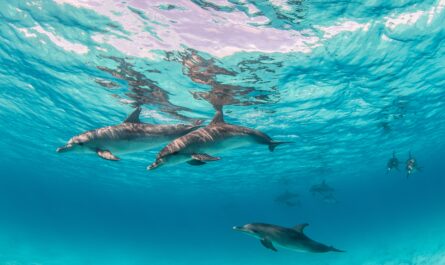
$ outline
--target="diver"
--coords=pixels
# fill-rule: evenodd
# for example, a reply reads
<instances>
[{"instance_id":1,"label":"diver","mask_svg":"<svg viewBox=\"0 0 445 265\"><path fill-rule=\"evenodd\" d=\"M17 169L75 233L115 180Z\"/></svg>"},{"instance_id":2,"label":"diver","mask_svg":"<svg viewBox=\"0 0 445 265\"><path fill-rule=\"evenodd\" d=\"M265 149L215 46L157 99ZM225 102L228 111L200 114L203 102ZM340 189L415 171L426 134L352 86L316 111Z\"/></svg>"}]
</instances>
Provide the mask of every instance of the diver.
<instances>
[{"instance_id":1,"label":"diver","mask_svg":"<svg viewBox=\"0 0 445 265\"><path fill-rule=\"evenodd\" d=\"M407 161L406 160L406 165L407 177L408 179L410 175L416 171L420 171L420 168L417 163L416 159L412 156L411 152L409 152L409 157Z\"/></svg>"},{"instance_id":2,"label":"diver","mask_svg":"<svg viewBox=\"0 0 445 265\"><path fill-rule=\"evenodd\" d=\"M388 173L394 169L398 170L399 172L399 161L396 157L395 155L395 151L393 151L393 155L392 158L389 159L387 163L387 171Z\"/></svg>"}]
</instances>

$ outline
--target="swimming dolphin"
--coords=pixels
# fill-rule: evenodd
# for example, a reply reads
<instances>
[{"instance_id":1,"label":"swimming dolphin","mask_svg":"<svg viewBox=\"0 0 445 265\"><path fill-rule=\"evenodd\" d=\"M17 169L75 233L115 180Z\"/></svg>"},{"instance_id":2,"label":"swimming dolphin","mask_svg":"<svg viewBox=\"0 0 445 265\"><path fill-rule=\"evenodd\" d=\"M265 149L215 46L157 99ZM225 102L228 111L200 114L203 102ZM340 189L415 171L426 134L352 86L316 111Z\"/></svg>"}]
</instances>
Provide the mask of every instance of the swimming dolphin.
<instances>
[{"instance_id":1,"label":"swimming dolphin","mask_svg":"<svg viewBox=\"0 0 445 265\"><path fill-rule=\"evenodd\" d=\"M333 193L335 190L327 184L325 180L323 180L322 183L314 185L311 186L310 191L313 195L319 194L320 195L324 197L328 195Z\"/></svg>"},{"instance_id":2,"label":"swimming dolphin","mask_svg":"<svg viewBox=\"0 0 445 265\"><path fill-rule=\"evenodd\" d=\"M210 124L206 126L174 140L159 152L155 161L148 168L150 171L163 165L185 162L197 166L205 164L207 162L219 160L221 159L208 154L220 153L226 150L253 144L263 144L268 146L270 151L273 151L277 146L288 142L280 142L274 141L267 135L258 130L252 129L246 127L229 124L224 122L222 108L217 108L216 114Z\"/></svg>"},{"instance_id":3,"label":"swimming dolphin","mask_svg":"<svg viewBox=\"0 0 445 265\"><path fill-rule=\"evenodd\" d=\"M292 207L300 204L300 202L299 201L295 202L296 201L292 200L299 197L299 194L290 192L287 189L285 192L277 196L274 201L277 203L281 203L284 204L289 207Z\"/></svg>"},{"instance_id":4,"label":"swimming dolphin","mask_svg":"<svg viewBox=\"0 0 445 265\"><path fill-rule=\"evenodd\" d=\"M394 151L393 153L393 157L388 160L387 167L387 172L389 172L394 169L400 170L399 169L399 160L396 158L395 153Z\"/></svg>"},{"instance_id":5,"label":"swimming dolphin","mask_svg":"<svg viewBox=\"0 0 445 265\"><path fill-rule=\"evenodd\" d=\"M158 125L143 123L138 119L142 108L137 108L124 122L118 125L105 127L84 132L71 138L64 146L57 148L58 153L71 151L84 152L94 152L103 159L115 161L120 160L115 154L128 153L150 149L184 135L200 127L199 124L193 125L178 124L176 125Z\"/></svg>"},{"instance_id":6,"label":"swimming dolphin","mask_svg":"<svg viewBox=\"0 0 445 265\"><path fill-rule=\"evenodd\" d=\"M270 224L256 223L251 224L247 224L243 226L237 226L233 227L234 230L242 232L259 239L263 246L274 251L277 251L275 245L292 250L303 252L307 252L320 253L333 251L334 252L345 252L330 246L325 245L311 239L304 234L304 230L309 224L300 224L292 228L287 228Z\"/></svg>"},{"instance_id":7,"label":"swimming dolphin","mask_svg":"<svg viewBox=\"0 0 445 265\"><path fill-rule=\"evenodd\" d=\"M411 152L409 152L409 157L407 161L406 160L406 164L407 178L413 173L420 170L420 168L417 163L416 159L412 156Z\"/></svg>"}]
</instances>

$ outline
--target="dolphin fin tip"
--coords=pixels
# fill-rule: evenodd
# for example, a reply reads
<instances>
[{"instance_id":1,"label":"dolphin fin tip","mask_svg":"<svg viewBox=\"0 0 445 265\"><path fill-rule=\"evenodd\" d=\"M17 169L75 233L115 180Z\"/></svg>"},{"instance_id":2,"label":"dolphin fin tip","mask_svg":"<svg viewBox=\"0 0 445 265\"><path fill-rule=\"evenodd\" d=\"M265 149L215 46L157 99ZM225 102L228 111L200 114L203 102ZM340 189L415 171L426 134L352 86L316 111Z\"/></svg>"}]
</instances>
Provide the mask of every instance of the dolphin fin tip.
<instances>
[{"instance_id":1,"label":"dolphin fin tip","mask_svg":"<svg viewBox=\"0 0 445 265\"><path fill-rule=\"evenodd\" d=\"M345 253L346 251L345 250L341 250L333 247L331 245L330 250L334 252Z\"/></svg>"},{"instance_id":2,"label":"dolphin fin tip","mask_svg":"<svg viewBox=\"0 0 445 265\"><path fill-rule=\"evenodd\" d=\"M285 144L290 144L295 142L291 141L273 141L269 144L269 148L270 152L273 152L278 145Z\"/></svg>"}]
</instances>

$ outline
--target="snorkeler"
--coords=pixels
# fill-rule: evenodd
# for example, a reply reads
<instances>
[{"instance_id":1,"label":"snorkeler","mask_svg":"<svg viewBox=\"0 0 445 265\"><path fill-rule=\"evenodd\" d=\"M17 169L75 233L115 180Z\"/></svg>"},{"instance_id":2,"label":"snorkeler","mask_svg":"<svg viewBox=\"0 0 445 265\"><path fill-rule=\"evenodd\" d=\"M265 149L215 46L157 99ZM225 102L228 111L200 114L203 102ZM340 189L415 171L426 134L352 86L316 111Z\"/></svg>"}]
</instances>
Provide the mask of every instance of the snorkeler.
<instances>
[{"instance_id":1,"label":"snorkeler","mask_svg":"<svg viewBox=\"0 0 445 265\"><path fill-rule=\"evenodd\" d=\"M409 157L407 161L406 160L406 165L407 177L408 179L410 175L416 171L420 171L420 169L415 158L412 155L410 151L409 153Z\"/></svg>"},{"instance_id":2,"label":"snorkeler","mask_svg":"<svg viewBox=\"0 0 445 265\"><path fill-rule=\"evenodd\" d=\"M399 172L399 161L396 157L395 155L395 151L393 151L393 155L392 158L389 159L387 165L387 172L389 172L393 170L394 169L398 170Z\"/></svg>"}]
</instances>

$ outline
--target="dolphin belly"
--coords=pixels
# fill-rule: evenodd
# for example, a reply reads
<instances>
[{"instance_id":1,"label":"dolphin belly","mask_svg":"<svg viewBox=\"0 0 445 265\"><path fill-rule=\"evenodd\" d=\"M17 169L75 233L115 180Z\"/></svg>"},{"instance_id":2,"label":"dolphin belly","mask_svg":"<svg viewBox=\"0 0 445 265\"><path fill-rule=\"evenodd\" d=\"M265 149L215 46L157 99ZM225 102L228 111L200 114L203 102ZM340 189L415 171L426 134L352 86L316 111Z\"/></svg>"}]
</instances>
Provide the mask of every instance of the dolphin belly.
<instances>
[{"instance_id":1,"label":"dolphin belly","mask_svg":"<svg viewBox=\"0 0 445 265\"><path fill-rule=\"evenodd\" d=\"M104 150L108 150L113 153L118 154L125 154L135 152L143 151L155 148L171 140L165 137L141 137L143 138L127 139L105 140L98 141L96 148Z\"/></svg>"}]
</instances>

